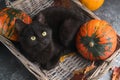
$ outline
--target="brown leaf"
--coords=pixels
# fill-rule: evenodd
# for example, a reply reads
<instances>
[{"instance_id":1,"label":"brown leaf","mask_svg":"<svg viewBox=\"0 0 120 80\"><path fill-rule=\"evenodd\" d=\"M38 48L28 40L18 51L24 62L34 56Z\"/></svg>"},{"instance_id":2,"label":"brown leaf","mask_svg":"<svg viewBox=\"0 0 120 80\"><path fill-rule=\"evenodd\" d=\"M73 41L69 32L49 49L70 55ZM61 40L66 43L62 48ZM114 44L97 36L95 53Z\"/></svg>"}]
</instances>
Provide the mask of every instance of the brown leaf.
<instances>
[{"instance_id":1,"label":"brown leaf","mask_svg":"<svg viewBox=\"0 0 120 80\"><path fill-rule=\"evenodd\" d=\"M62 1L60 0L54 0L54 5L57 6L61 6L62 5Z\"/></svg>"},{"instance_id":2,"label":"brown leaf","mask_svg":"<svg viewBox=\"0 0 120 80\"><path fill-rule=\"evenodd\" d=\"M80 69L76 71L74 71L74 75L72 79L70 80L87 80L85 75L87 75L85 74L92 70L97 66L94 65L94 61L91 65L86 67L87 68Z\"/></svg>"},{"instance_id":3,"label":"brown leaf","mask_svg":"<svg viewBox=\"0 0 120 80\"><path fill-rule=\"evenodd\" d=\"M120 67L115 67L113 70L112 76L112 80L120 80Z\"/></svg>"},{"instance_id":4,"label":"brown leaf","mask_svg":"<svg viewBox=\"0 0 120 80\"><path fill-rule=\"evenodd\" d=\"M94 69L96 66L94 64L94 60L91 65L86 67L84 71L84 75L85 74L90 71Z\"/></svg>"},{"instance_id":5,"label":"brown leaf","mask_svg":"<svg viewBox=\"0 0 120 80\"><path fill-rule=\"evenodd\" d=\"M71 3L70 0L54 0L54 5L57 6L61 6L66 8L70 8L71 7Z\"/></svg>"},{"instance_id":6,"label":"brown leaf","mask_svg":"<svg viewBox=\"0 0 120 80\"><path fill-rule=\"evenodd\" d=\"M71 78L71 80L88 80L84 77L86 76L82 73L78 73L80 74L75 74L74 77Z\"/></svg>"}]
</instances>

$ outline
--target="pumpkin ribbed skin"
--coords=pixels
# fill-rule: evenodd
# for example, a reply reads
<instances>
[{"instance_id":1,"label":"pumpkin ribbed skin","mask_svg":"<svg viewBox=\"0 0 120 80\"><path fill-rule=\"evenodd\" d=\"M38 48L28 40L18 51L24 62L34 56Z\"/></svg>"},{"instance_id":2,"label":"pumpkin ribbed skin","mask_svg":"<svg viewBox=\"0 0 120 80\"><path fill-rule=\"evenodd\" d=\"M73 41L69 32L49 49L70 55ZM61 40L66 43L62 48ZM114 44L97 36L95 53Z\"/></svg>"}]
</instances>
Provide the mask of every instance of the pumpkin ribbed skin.
<instances>
[{"instance_id":1,"label":"pumpkin ribbed skin","mask_svg":"<svg viewBox=\"0 0 120 80\"><path fill-rule=\"evenodd\" d=\"M32 22L32 19L24 12L20 10L18 10L11 8L4 8L4 9L0 11L0 35L2 35L11 40L16 41L18 40L17 31L16 33L15 26L15 20L18 19L22 20L24 23L29 24Z\"/></svg>"},{"instance_id":2,"label":"pumpkin ribbed skin","mask_svg":"<svg viewBox=\"0 0 120 80\"><path fill-rule=\"evenodd\" d=\"M92 11L94 11L98 9L103 5L104 1L105 0L78 0L89 9Z\"/></svg>"},{"instance_id":3,"label":"pumpkin ribbed skin","mask_svg":"<svg viewBox=\"0 0 120 80\"><path fill-rule=\"evenodd\" d=\"M116 49L117 41L117 36L115 31L110 25L110 24L103 20L90 20L90 21L86 23L82 26L80 28L79 32L77 34L76 41L76 45L78 52L80 52L81 55L85 58L91 60L104 60L111 56L115 50Z\"/></svg>"}]
</instances>

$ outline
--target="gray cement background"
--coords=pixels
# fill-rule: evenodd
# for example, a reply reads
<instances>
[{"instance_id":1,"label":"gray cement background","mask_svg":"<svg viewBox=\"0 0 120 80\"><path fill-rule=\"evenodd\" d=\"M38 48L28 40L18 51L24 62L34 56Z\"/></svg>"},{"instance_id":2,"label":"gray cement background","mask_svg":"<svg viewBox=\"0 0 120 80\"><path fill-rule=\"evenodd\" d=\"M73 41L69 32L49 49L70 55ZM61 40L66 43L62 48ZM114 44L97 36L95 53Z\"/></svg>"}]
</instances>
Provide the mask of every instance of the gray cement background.
<instances>
[{"instance_id":1,"label":"gray cement background","mask_svg":"<svg viewBox=\"0 0 120 80\"><path fill-rule=\"evenodd\" d=\"M103 19L109 22L117 32L119 35L120 33L120 1L118 0L105 0L105 1L102 7L95 11L94 13L102 19Z\"/></svg>"},{"instance_id":2,"label":"gray cement background","mask_svg":"<svg viewBox=\"0 0 120 80\"><path fill-rule=\"evenodd\" d=\"M10 52L0 43L0 80L36 80L34 76L27 71L24 67ZM97 15L102 19L106 20L107 21L112 25L119 35L120 33L120 27L119 29L120 23L120 1L118 0L105 0L105 2L101 8L93 12ZM102 77L101 78L100 80L110 80L110 74L112 73L108 72L110 73L106 74Z\"/></svg>"},{"instance_id":3,"label":"gray cement background","mask_svg":"<svg viewBox=\"0 0 120 80\"><path fill-rule=\"evenodd\" d=\"M118 0L105 0L105 1L102 7L95 11L93 12L102 19L103 19L109 22L112 26L117 32L120 36L120 1ZM112 71L109 71L104 75L98 80L111 80L111 77ZM120 56L119 56L113 60L115 61L109 65L116 66L118 66L119 68L120 64L117 63L120 61Z\"/></svg>"},{"instance_id":4,"label":"gray cement background","mask_svg":"<svg viewBox=\"0 0 120 80\"><path fill-rule=\"evenodd\" d=\"M36 79L35 78L32 74L30 74L28 70L27 72L27 69L22 65L24 64L22 64L10 53L6 47L4 47L0 42L0 80L38 80Z\"/></svg>"}]
</instances>

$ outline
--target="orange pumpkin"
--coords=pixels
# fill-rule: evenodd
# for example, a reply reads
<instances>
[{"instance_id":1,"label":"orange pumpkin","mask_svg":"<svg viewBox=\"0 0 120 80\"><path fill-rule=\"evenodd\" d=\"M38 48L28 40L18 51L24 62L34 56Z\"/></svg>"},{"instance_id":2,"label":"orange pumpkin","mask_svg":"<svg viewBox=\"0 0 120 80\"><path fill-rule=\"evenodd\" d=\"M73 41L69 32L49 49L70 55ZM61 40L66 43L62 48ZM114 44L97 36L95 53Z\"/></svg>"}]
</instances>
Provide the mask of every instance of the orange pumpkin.
<instances>
[{"instance_id":1,"label":"orange pumpkin","mask_svg":"<svg viewBox=\"0 0 120 80\"><path fill-rule=\"evenodd\" d=\"M103 5L104 1L105 0L78 0L89 9L92 11L94 11L98 9Z\"/></svg>"},{"instance_id":2,"label":"orange pumpkin","mask_svg":"<svg viewBox=\"0 0 120 80\"><path fill-rule=\"evenodd\" d=\"M15 26L15 20L18 19L22 20L24 23L29 24L32 22L32 19L24 12L23 11L11 8L4 8L4 9L0 11L0 35L2 35L11 40L16 41L18 40L17 31L16 33Z\"/></svg>"},{"instance_id":3,"label":"orange pumpkin","mask_svg":"<svg viewBox=\"0 0 120 80\"><path fill-rule=\"evenodd\" d=\"M116 49L117 41L117 36L115 30L111 27L109 23L103 20L90 20L80 27L80 29L77 34L76 41L76 46L79 53L85 58L91 60L104 60L111 56L115 50Z\"/></svg>"}]
</instances>

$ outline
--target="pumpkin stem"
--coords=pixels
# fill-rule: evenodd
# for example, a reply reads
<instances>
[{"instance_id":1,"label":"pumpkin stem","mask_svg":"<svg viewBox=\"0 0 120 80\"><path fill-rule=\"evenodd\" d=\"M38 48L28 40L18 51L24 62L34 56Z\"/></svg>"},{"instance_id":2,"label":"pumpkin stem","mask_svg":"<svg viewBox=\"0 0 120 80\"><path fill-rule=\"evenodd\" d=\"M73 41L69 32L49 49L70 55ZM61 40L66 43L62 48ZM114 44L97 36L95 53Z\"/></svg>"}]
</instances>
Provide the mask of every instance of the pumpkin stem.
<instances>
[{"instance_id":1,"label":"pumpkin stem","mask_svg":"<svg viewBox=\"0 0 120 80\"><path fill-rule=\"evenodd\" d=\"M92 42L89 42L89 46L92 47L94 46L94 42L90 41Z\"/></svg>"}]
</instances>

